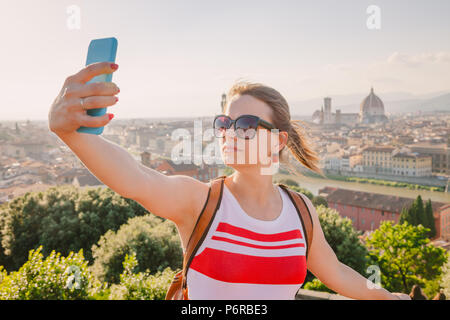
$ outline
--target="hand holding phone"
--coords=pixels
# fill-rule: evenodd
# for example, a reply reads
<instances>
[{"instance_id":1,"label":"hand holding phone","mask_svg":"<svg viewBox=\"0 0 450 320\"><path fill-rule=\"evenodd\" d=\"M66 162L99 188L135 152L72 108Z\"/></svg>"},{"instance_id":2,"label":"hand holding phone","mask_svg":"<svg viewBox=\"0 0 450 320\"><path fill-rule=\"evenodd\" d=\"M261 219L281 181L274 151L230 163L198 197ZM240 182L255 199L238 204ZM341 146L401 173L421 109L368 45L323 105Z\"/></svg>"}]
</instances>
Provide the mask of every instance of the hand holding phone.
<instances>
[{"instance_id":1,"label":"hand holding phone","mask_svg":"<svg viewBox=\"0 0 450 320\"><path fill-rule=\"evenodd\" d=\"M112 37L110 38L95 39L90 42L86 62L86 66L96 62L115 62L118 42L116 38ZM100 135L104 130L104 126L100 127L86 127L82 126L77 129L77 132L89 133L94 134ZM112 82L112 72L107 74L103 74L96 76L86 83L99 82ZM107 108L103 107L101 108L89 109L86 111L89 116L103 116L106 112Z\"/></svg>"}]
</instances>

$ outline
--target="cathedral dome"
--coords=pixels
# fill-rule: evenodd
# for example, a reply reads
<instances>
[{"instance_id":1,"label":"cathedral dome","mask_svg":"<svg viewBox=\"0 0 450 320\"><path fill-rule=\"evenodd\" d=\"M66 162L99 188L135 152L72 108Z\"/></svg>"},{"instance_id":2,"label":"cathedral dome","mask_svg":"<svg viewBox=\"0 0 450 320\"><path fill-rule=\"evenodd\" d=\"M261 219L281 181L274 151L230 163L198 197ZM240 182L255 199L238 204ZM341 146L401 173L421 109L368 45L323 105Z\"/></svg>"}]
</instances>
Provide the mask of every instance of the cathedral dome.
<instances>
[{"instance_id":1,"label":"cathedral dome","mask_svg":"<svg viewBox=\"0 0 450 320\"><path fill-rule=\"evenodd\" d=\"M361 102L360 107L360 113L361 115L365 114L372 115L384 115L384 105L382 101L378 96L374 94L374 91L372 87L369 95Z\"/></svg>"},{"instance_id":2,"label":"cathedral dome","mask_svg":"<svg viewBox=\"0 0 450 320\"><path fill-rule=\"evenodd\" d=\"M384 105L382 101L378 96L374 94L373 87L370 93L361 103L360 108L359 118L361 123L368 123L387 122L388 120L384 112Z\"/></svg>"}]
</instances>

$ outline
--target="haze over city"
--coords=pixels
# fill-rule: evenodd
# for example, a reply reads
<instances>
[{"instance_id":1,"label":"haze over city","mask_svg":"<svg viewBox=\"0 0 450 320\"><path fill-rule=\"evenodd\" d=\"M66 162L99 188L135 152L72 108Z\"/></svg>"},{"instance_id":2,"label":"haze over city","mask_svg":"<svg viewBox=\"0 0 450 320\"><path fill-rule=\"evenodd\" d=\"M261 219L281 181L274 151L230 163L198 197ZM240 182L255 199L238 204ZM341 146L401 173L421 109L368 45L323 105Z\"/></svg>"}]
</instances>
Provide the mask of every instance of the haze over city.
<instances>
[{"instance_id":1,"label":"haze over city","mask_svg":"<svg viewBox=\"0 0 450 320\"><path fill-rule=\"evenodd\" d=\"M390 1L291 1L198 1L192 2L180 1L46 1L4 1L0 15L2 47L0 58L3 63L1 70L2 104L0 120L25 119L46 121L49 108L60 89L65 78L81 69L85 62L89 41L98 38L115 36L119 42L116 62L120 65L112 80L121 88L119 104L109 109L119 119L134 118L212 116L218 112L221 96L235 80L243 78L272 86L283 94L294 109L293 114L310 115L321 105L300 103L307 100L321 99L326 96L367 95L372 85L377 93L385 102L387 97L432 97L450 92L450 24L448 17L450 2L445 0L428 2ZM380 29L369 29L366 23L370 16L366 9L375 4L380 10ZM69 27L74 14L73 6L79 9L79 29Z\"/></svg>"}]
</instances>

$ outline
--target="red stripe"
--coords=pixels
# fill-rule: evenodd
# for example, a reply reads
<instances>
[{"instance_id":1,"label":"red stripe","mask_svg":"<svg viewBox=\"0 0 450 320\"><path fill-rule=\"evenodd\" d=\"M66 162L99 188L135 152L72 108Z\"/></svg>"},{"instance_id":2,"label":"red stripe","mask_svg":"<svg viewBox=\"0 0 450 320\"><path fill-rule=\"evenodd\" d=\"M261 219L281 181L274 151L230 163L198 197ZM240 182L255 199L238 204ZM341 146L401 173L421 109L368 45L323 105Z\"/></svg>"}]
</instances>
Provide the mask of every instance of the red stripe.
<instances>
[{"instance_id":1,"label":"red stripe","mask_svg":"<svg viewBox=\"0 0 450 320\"><path fill-rule=\"evenodd\" d=\"M239 241L223 237L213 236L212 239L214 240L223 241L231 243L259 249L282 249L296 247L304 247L304 243L297 243L284 245L272 246L263 246Z\"/></svg>"},{"instance_id":2,"label":"red stripe","mask_svg":"<svg viewBox=\"0 0 450 320\"><path fill-rule=\"evenodd\" d=\"M299 229L279 233L271 234L264 234L258 233L242 228L231 225L230 224L221 222L217 227L216 231L224 232L238 236L243 237L254 240L261 241L269 242L276 241L283 241L297 239L301 239L302 237L301 233Z\"/></svg>"},{"instance_id":3,"label":"red stripe","mask_svg":"<svg viewBox=\"0 0 450 320\"><path fill-rule=\"evenodd\" d=\"M209 277L220 281L236 283L271 284L302 284L305 280L307 268L306 267L306 260L304 255L277 257L263 257L240 254L228 252L211 248L205 248L202 253L194 257L189 267Z\"/></svg>"}]
</instances>

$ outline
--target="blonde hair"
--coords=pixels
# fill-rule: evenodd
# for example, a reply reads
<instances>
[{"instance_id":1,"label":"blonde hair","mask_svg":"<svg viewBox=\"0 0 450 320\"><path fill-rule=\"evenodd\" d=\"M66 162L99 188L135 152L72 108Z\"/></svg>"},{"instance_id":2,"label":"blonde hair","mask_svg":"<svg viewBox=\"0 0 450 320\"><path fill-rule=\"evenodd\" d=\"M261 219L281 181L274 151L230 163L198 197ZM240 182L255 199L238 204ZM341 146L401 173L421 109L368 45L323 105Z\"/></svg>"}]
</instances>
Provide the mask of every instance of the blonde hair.
<instances>
[{"instance_id":1,"label":"blonde hair","mask_svg":"<svg viewBox=\"0 0 450 320\"><path fill-rule=\"evenodd\" d=\"M287 146L293 156L304 166L324 177L325 177L318 165L319 159L318 155L313 149L311 144L307 139L302 125L307 126L302 120L291 120L291 117L288 104L284 97L276 90L260 83L255 83L244 80L240 80L235 82L229 90L222 105L223 113L234 96L243 95L249 95L267 104L272 109L272 122L279 131L286 131L288 134ZM292 165L289 161L288 154L287 156L284 147L280 152L279 156L280 162L286 164L292 173L296 175L301 175Z\"/></svg>"}]
</instances>

